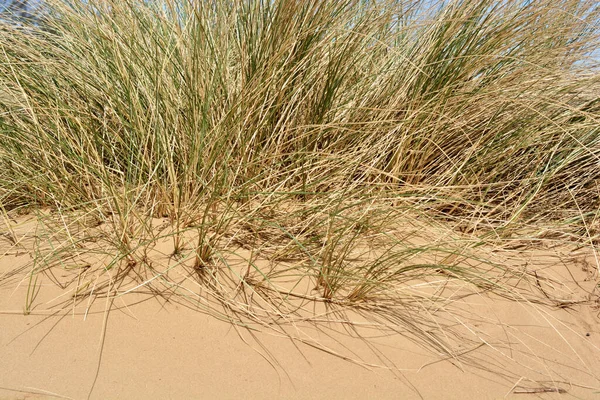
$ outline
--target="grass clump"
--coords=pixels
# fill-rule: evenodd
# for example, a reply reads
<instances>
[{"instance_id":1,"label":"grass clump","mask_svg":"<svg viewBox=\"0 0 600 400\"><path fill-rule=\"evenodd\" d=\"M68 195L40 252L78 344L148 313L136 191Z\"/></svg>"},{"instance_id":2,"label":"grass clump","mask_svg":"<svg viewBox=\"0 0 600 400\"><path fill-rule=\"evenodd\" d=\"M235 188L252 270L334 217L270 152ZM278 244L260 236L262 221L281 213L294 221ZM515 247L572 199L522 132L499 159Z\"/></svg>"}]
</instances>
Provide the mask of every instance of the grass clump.
<instances>
[{"instance_id":1,"label":"grass clump","mask_svg":"<svg viewBox=\"0 0 600 400\"><path fill-rule=\"evenodd\" d=\"M74 300L101 295L115 296L142 288L198 303L205 292L220 302L229 317L262 323L291 320L299 308L296 299L388 313L393 314L440 298L441 291L411 292L412 282L448 280L466 282L476 290L514 296L513 280L526 276L478 255L476 249L487 242L499 246L525 228L532 239L558 238L596 245L600 162L600 80L597 61L599 9L595 1L443 1L255 1L97 0L70 2L47 1L43 15L34 26L0 22L0 205L6 215L21 209L50 209L40 220L54 245L38 254L32 276L78 258L92 257L107 277L102 284L89 278L89 262L72 287Z\"/></svg>"}]
</instances>

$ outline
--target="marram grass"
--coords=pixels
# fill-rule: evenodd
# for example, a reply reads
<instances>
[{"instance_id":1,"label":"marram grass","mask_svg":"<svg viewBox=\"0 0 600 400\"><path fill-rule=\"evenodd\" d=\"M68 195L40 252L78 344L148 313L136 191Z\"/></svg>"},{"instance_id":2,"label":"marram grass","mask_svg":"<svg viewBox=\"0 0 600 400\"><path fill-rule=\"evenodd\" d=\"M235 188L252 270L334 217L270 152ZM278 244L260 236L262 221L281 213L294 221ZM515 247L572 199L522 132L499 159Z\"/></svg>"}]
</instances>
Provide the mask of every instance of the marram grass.
<instances>
[{"instance_id":1,"label":"marram grass","mask_svg":"<svg viewBox=\"0 0 600 400\"><path fill-rule=\"evenodd\" d=\"M523 299L533 297L510 286L517 273L476 252L485 244L497 246L525 229L531 239L574 241L596 246L600 200L600 78L597 61L600 10L595 1L430 1L286 0L180 1L92 0L84 2L47 1L44 16L34 25L0 22L0 207L6 220L19 209L37 213L47 248L40 244L33 264L26 310L33 308L38 274L53 268L72 268L80 258L91 257L107 275L103 283L86 281L88 262L72 291L72 301L82 301L92 293L114 296L142 288L194 302L206 292L220 303L227 318L264 324L275 319L286 321L298 312L296 301L319 302L381 313L397 323L394 313L434 301L440 293L407 294L411 282L437 277L469 283L473 288ZM425 332L427 320L403 322L414 331ZM171 249L161 264L158 244L167 241ZM174 270L185 270L183 281L171 277Z\"/></svg>"}]
</instances>

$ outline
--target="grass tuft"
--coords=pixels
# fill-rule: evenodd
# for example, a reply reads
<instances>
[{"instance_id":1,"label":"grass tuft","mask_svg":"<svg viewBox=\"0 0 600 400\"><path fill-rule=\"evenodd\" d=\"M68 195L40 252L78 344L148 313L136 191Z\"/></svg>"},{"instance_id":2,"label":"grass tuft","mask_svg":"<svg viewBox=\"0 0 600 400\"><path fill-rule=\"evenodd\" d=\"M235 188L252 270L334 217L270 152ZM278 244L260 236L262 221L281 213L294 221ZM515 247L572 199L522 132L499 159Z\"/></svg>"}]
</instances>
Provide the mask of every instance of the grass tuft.
<instances>
[{"instance_id":1,"label":"grass tuft","mask_svg":"<svg viewBox=\"0 0 600 400\"><path fill-rule=\"evenodd\" d=\"M443 303L445 288L457 281L476 293L491 292L519 300L542 301L517 285L533 275L496 262L490 249L505 248L524 237L535 242L574 242L595 249L599 239L598 212L600 208L600 78L597 59L600 9L594 0L519 1L287 0L262 1L92 0L85 2L48 1L36 26L0 21L0 202L4 220L20 210L49 210L38 214L44 240L38 243L25 306L29 313L39 290L38 276L58 268L81 268L71 286L73 303L142 290L197 305L209 298L218 303L229 320L262 326L291 321L306 312L306 301L385 315L389 324L401 322L433 347L447 351L442 338L433 338L426 318L417 323L399 315Z\"/></svg>"}]
</instances>

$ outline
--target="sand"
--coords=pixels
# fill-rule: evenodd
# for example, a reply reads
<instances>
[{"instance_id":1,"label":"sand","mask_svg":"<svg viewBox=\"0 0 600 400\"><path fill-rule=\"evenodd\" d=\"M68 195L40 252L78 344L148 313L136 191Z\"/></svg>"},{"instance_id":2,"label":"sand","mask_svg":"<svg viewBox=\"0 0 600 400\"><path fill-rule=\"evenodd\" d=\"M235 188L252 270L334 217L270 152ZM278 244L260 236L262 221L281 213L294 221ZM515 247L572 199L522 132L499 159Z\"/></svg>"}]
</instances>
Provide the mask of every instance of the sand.
<instances>
[{"instance_id":1,"label":"sand","mask_svg":"<svg viewBox=\"0 0 600 400\"><path fill-rule=\"evenodd\" d=\"M539 289L563 300L536 304L532 302L518 302L487 293L477 293L440 304L439 310L426 309L405 314L416 321L429 318L447 326L441 331L461 336L447 339L457 345L453 358L420 343L399 323L397 331L374 327L377 318L347 310L345 316L356 322L354 330L332 318L327 321L297 321L282 328L250 330L215 317L215 313L192 307L187 303L145 292L142 288L112 300L99 298L92 302L85 301L64 307L65 290L52 281L72 283L75 271L57 269L53 275L41 278L41 288L28 315L24 315L32 253L8 240L0 239L0 399L214 399L253 398L312 399L536 399L600 398L600 316L597 273L593 253L587 250L563 247L511 250L510 257L527 263L539 276Z\"/></svg>"}]
</instances>

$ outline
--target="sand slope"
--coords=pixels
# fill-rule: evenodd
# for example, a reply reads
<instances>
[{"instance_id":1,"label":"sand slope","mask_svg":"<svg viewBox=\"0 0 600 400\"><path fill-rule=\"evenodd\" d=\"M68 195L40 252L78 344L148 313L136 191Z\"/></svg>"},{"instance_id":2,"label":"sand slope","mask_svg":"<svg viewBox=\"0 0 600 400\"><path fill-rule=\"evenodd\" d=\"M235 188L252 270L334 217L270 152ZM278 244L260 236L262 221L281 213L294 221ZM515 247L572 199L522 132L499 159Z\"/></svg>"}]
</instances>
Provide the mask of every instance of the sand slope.
<instances>
[{"instance_id":1,"label":"sand slope","mask_svg":"<svg viewBox=\"0 0 600 400\"><path fill-rule=\"evenodd\" d=\"M563 293L564 301L553 306L515 301L484 293L463 297L439 307L437 321L445 321L448 334L462 334L463 349L452 359L423 347L408 336L374 328L367 317L347 313L357 323L354 331L332 318L327 322L298 322L283 329L290 334L321 345L319 349L267 329L253 331L238 327L178 301L144 293L142 289L110 301L101 298L61 308L55 306L65 299L65 291L51 281L69 280L70 272L60 271L41 280L41 288L30 315L23 315L31 255L4 240L0 260L0 399L84 398L101 399L210 399L214 398L357 399L370 398L401 399L600 398L600 321L598 305L598 278L593 265L593 254L570 249L521 251L513 256L534 264L544 290ZM569 263L560 262L565 254L569 255Z\"/></svg>"}]
</instances>

